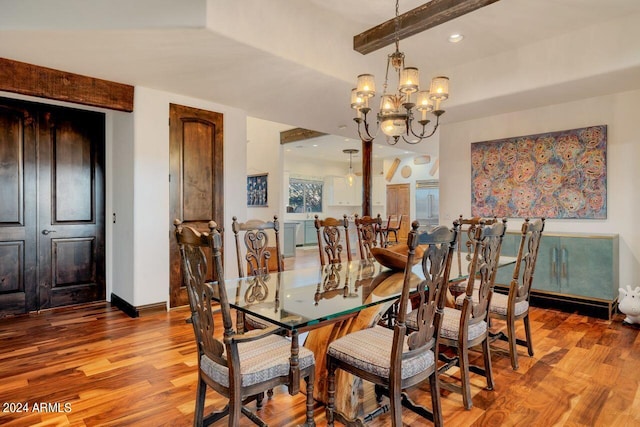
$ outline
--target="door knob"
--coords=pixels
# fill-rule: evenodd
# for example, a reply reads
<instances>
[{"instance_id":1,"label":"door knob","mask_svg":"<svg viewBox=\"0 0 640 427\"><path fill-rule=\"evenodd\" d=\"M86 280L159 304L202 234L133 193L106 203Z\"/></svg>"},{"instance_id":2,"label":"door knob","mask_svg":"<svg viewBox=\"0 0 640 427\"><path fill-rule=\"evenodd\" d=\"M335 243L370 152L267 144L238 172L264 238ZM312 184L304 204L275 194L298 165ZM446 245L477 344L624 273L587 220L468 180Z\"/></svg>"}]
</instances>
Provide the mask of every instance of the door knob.
<instances>
[{"instance_id":1,"label":"door knob","mask_svg":"<svg viewBox=\"0 0 640 427\"><path fill-rule=\"evenodd\" d=\"M42 230L42 234L45 235L47 235L51 233L55 233L57 231L53 230L49 230L46 229Z\"/></svg>"}]
</instances>

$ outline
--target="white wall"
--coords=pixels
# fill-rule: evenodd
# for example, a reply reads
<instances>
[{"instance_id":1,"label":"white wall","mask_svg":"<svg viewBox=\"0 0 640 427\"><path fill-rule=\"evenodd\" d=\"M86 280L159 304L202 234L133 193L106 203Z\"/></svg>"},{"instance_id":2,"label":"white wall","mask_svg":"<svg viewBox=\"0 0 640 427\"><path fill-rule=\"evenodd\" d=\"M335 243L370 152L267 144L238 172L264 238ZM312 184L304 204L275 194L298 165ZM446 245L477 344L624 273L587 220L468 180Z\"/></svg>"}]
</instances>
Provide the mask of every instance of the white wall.
<instances>
[{"instance_id":1,"label":"white wall","mask_svg":"<svg viewBox=\"0 0 640 427\"><path fill-rule=\"evenodd\" d=\"M480 119L454 123L441 127L440 143L440 222L450 224L460 213L468 217L471 213L470 143L475 142L605 124L608 128L607 165L607 201L608 211L606 220L548 220L545 229L549 231L616 233L620 234L620 286L640 286L640 227L636 219L640 206L637 186L640 181L640 168L636 165L640 159L640 135L638 131L637 118L640 111L640 91L630 91L562 104L492 116ZM517 229L522 219L509 220L509 229Z\"/></svg>"},{"instance_id":2,"label":"white wall","mask_svg":"<svg viewBox=\"0 0 640 427\"><path fill-rule=\"evenodd\" d=\"M169 168L169 104L173 103L222 113L224 117L224 219L215 219L229 229L232 215L246 216L246 177L245 170L246 148L246 112L211 102L136 86L134 102L133 177L133 187L114 189L114 199L125 197L130 200L129 191L133 193L133 206L123 206L123 209L131 209L133 213L133 261L126 266L114 265L114 269L133 267L133 283L119 283L116 287L126 289L133 288L133 300L126 301L136 306L168 301L169 297L169 239L173 237L172 220L169 216L169 188L168 184ZM225 251L225 266L235 265L234 251ZM232 233L225 233L224 247L233 247ZM122 243L114 240L113 251L118 252ZM114 235L121 235L118 222L114 227ZM114 169L113 174L120 173Z\"/></svg>"},{"instance_id":3,"label":"white wall","mask_svg":"<svg viewBox=\"0 0 640 427\"><path fill-rule=\"evenodd\" d=\"M134 301L133 273L134 269L134 185L134 115L130 113L118 112L113 112L108 115L112 117L111 123L105 128L113 133L112 144L107 144L106 163L107 170L106 179L106 189L107 199L113 200L109 210L109 203L105 212L105 222L107 226L106 253L111 255L112 263L107 265L107 275L113 277L108 283L106 295L109 300L112 293L129 302ZM113 221L114 213L116 217L115 225Z\"/></svg>"},{"instance_id":4,"label":"white wall","mask_svg":"<svg viewBox=\"0 0 640 427\"><path fill-rule=\"evenodd\" d=\"M295 127L293 126L247 117L247 158L246 175L268 173L267 207L249 207L246 212L247 218L238 217L241 222L247 219L260 219L264 221L271 221L276 214L282 220L284 216L283 183L282 175L283 165L283 158L280 145L280 132Z\"/></svg>"},{"instance_id":5,"label":"white wall","mask_svg":"<svg viewBox=\"0 0 640 427\"><path fill-rule=\"evenodd\" d=\"M391 180L387 182L386 176L394 160L393 158L385 159L384 164L384 170L385 182L387 185L392 184L404 184L408 183L410 188L410 211L409 216L412 220L416 218L416 181L423 180L428 180L439 179L439 161L437 156L432 155L429 163L418 165L414 165L414 158L419 154L414 154L398 157L400 162ZM407 178L403 177L401 171L408 166L411 170L411 175ZM433 141L427 140L430 142L421 142L424 144L433 143Z\"/></svg>"}]
</instances>

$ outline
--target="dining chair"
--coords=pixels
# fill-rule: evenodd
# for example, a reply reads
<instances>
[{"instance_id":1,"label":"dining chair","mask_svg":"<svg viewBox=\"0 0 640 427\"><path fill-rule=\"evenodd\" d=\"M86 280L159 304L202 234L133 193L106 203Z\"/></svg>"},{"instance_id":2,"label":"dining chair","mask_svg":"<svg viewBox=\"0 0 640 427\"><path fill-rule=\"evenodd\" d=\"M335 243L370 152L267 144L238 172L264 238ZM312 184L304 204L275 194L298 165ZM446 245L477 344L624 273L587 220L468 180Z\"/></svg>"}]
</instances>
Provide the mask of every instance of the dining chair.
<instances>
[{"instance_id":1,"label":"dining chair","mask_svg":"<svg viewBox=\"0 0 640 427\"><path fill-rule=\"evenodd\" d=\"M346 256L348 261L352 261L352 257L350 243L347 214L344 214L342 220L330 217L320 220L316 214L314 224L317 231L317 237L320 261L321 265L341 263L343 250L341 229L343 231L346 250Z\"/></svg>"},{"instance_id":2,"label":"dining chair","mask_svg":"<svg viewBox=\"0 0 640 427\"><path fill-rule=\"evenodd\" d=\"M443 423L441 410L439 382L437 370L437 356L444 305L443 290L447 285L456 238L457 228L448 229L444 225L428 231L418 232L419 223L415 221L408 236L408 259L404 271L398 316L393 329L377 326L348 334L332 342L327 351L328 386L327 419L329 427L334 425L335 414L336 370L341 369L376 385L376 396L380 404L382 395L389 396L392 426L402 426L402 405L407 407L439 426ZM427 380L430 384L431 410L412 401L404 391L412 388ZM412 291L419 295L420 305L416 308L417 318L417 328L408 333L405 322L405 316ZM421 265L425 280L420 280L412 271L416 248L419 243L426 246ZM386 411L386 407L380 407L372 416Z\"/></svg>"},{"instance_id":3,"label":"dining chair","mask_svg":"<svg viewBox=\"0 0 640 427\"><path fill-rule=\"evenodd\" d=\"M506 218L491 225L486 225L482 219L475 227L475 233L473 237L473 248L465 292L458 297L456 307L445 307L441 332L441 343L455 352L455 357L449 357L444 351L440 353L440 359L446 363L440 367L440 372L444 373L454 366L458 366L460 374L460 383L447 381L442 381L442 388L462 394L464 407L469 410L472 406L470 383L470 371L482 375L486 378L488 391L494 389L489 342L489 308L493 293L493 285L496 275L502 242L506 229ZM476 346L481 346L484 363L484 368L469 364L469 350ZM475 302L473 297L474 293L478 296Z\"/></svg>"},{"instance_id":4,"label":"dining chair","mask_svg":"<svg viewBox=\"0 0 640 427\"><path fill-rule=\"evenodd\" d=\"M268 222L256 219L252 219L243 223L239 222L235 216L232 219L232 230L234 234L238 273L240 277L259 276L266 275L273 271L284 271L284 262L283 255L280 249L279 234L279 222L276 214L273 220ZM270 326L269 323L254 316L246 315L238 310L236 323L239 331L243 331L245 327L249 329L260 329ZM275 246L269 246L269 232L275 236ZM245 263L247 269L245 274Z\"/></svg>"},{"instance_id":5,"label":"dining chair","mask_svg":"<svg viewBox=\"0 0 640 427\"><path fill-rule=\"evenodd\" d=\"M274 220L268 222L256 219L252 219L243 223L239 222L235 216L232 219L232 229L234 233L239 277L255 276L266 274L270 271L284 271L284 261L280 246L279 231L280 227L277 215L274 215ZM270 229L275 237L275 247L269 245L269 231ZM245 262L247 267L247 273L245 274L244 266ZM243 246L240 241L241 236L244 243ZM275 260L271 259L275 253Z\"/></svg>"},{"instance_id":6,"label":"dining chair","mask_svg":"<svg viewBox=\"0 0 640 427\"><path fill-rule=\"evenodd\" d=\"M406 221L406 215L398 215L392 214L394 215L389 215L386 225L383 226L382 231L385 236L384 239L387 243L387 244L391 244L390 238L390 234L394 233L393 234L394 238L394 243L398 243L398 234L397 234L400 229L402 225L403 221Z\"/></svg>"},{"instance_id":7,"label":"dining chair","mask_svg":"<svg viewBox=\"0 0 640 427\"><path fill-rule=\"evenodd\" d=\"M182 275L188 294L191 312L191 321L196 339L198 358L198 377L194 426L208 425L228 415L228 426L237 426L242 413L257 425L266 425L257 415L245 406L255 399L259 409L265 391L277 386L291 384L290 373L290 362L292 343L287 339L277 334L278 330L275 326L242 334L234 331L229 302L224 283L224 273L221 254L222 240L215 222L211 221L208 226L211 231L202 233L188 226L176 224L175 234L180 251ZM301 346L298 351L300 377L306 381L306 421L309 426L315 425L313 418L313 386L315 374L315 361L313 352ZM204 411L207 386L229 400L225 408L204 417ZM217 338L215 331L214 294L219 302L223 328L222 339ZM209 267L205 251L211 249L215 282L205 281Z\"/></svg>"},{"instance_id":8,"label":"dining chair","mask_svg":"<svg viewBox=\"0 0 640 427\"><path fill-rule=\"evenodd\" d=\"M470 269L470 264L461 262L464 256L468 262L473 256L473 252L475 245L474 239L476 230L482 220L484 226L494 224L498 221L497 217L486 218L476 217L466 218L461 214L458 220L460 227L460 231L458 235L458 240L456 246L456 264L457 268L455 272L457 272L459 277L464 277L461 279L450 283L449 290L454 298L465 292L466 288L466 276L469 271L463 271L463 265L467 265Z\"/></svg>"},{"instance_id":9,"label":"dining chair","mask_svg":"<svg viewBox=\"0 0 640 427\"><path fill-rule=\"evenodd\" d=\"M355 225L358 238L359 252L361 259L365 260L370 260L374 259L371 250L374 247L385 247L384 240L381 232L382 222L381 216L379 214L375 217L367 216L359 217L359 215L355 213Z\"/></svg>"},{"instance_id":10,"label":"dining chair","mask_svg":"<svg viewBox=\"0 0 640 427\"><path fill-rule=\"evenodd\" d=\"M506 334L504 330L496 333L490 332L491 340L500 339L508 342L511 362L513 370L518 370L518 360L517 345L526 346L530 357L534 355L529 318L529 306L530 292L533 281L539 247L545 223L544 218L531 221L527 218L522 225L520 243L512 280L511 280L508 294L494 293L491 302L489 310L490 318L500 319L505 322ZM523 320L526 340L516 338L515 320Z\"/></svg>"}]
</instances>

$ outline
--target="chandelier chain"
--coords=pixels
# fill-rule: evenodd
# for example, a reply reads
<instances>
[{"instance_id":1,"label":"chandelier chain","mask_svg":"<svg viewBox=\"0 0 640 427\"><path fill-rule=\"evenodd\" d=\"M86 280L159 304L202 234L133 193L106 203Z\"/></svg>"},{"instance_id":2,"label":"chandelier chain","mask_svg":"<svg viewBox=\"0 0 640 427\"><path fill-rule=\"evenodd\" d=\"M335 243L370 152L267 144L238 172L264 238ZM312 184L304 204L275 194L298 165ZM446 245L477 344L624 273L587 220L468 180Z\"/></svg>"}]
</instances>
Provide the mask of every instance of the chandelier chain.
<instances>
[{"instance_id":1,"label":"chandelier chain","mask_svg":"<svg viewBox=\"0 0 640 427\"><path fill-rule=\"evenodd\" d=\"M399 0L396 0L395 13L395 23L394 21L395 27L395 41L396 51L399 51L399 33L400 29L399 8Z\"/></svg>"}]
</instances>

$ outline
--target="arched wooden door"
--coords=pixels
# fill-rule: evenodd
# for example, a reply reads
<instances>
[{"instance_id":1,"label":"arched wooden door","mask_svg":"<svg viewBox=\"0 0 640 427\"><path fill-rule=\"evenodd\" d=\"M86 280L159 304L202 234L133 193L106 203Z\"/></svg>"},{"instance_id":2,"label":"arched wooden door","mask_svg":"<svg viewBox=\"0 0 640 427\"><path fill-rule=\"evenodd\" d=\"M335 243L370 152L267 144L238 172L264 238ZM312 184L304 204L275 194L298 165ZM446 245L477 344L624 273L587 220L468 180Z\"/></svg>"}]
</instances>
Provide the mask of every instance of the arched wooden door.
<instances>
[{"instance_id":1,"label":"arched wooden door","mask_svg":"<svg viewBox=\"0 0 640 427\"><path fill-rule=\"evenodd\" d=\"M223 114L174 104L170 104L170 110L170 282L170 306L175 307L189 304L186 289L183 285L180 269L180 257L175 238L173 222L178 219L203 231L208 231L208 221L215 220L220 226L224 226L223 192Z\"/></svg>"}]
</instances>

